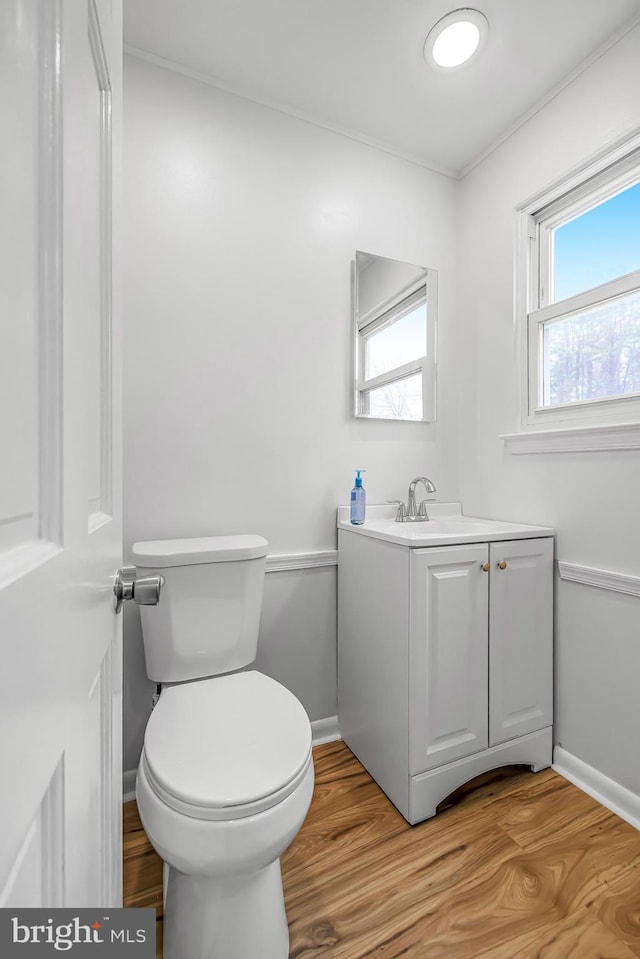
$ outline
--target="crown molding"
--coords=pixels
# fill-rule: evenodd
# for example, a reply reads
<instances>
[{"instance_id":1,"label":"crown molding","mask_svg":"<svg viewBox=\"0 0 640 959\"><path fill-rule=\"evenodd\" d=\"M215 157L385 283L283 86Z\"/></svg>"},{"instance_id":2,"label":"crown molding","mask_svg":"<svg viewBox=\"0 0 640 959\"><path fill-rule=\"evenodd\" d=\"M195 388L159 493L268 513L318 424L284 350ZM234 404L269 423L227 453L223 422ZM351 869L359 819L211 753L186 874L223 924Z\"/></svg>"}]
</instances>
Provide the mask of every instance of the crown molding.
<instances>
[{"instance_id":1,"label":"crown molding","mask_svg":"<svg viewBox=\"0 0 640 959\"><path fill-rule=\"evenodd\" d=\"M457 173L457 179L463 180L472 170L486 159L564 90L569 86L583 73L618 43L640 23L640 13L636 15L585 59L526 112L518 117L503 133L477 155Z\"/></svg>"},{"instance_id":2,"label":"crown molding","mask_svg":"<svg viewBox=\"0 0 640 959\"><path fill-rule=\"evenodd\" d=\"M429 162L417 155L406 152L391 144L367 136L358 131L326 122L304 111L294 109L280 102L264 97L259 97L237 86L211 74L193 69L176 61L152 53L129 44L124 44L124 53L131 57L199 82L232 95L362 144L418 166L431 172L455 180L459 179L458 173L452 169Z\"/></svg>"},{"instance_id":3,"label":"crown molding","mask_svg":"<svg viewBox=\"0 0 640 959\"><path fill-rule=\"evenodd\" d=\"M423 157L402 150L394 145L367 136L356 130L329 123L305 111L297 110L279 101L257 96L228 81L207 72L196 70L170 58L163 57L125 42L124 53L134 58L205 84L230 94L352 140L411 163L429 171L458 181L463 180L473 169L479 165L589 68L640 24L640 14L637 14L584 60L527 111L519 116L509 127L471 160L458 170L428 161Z\"/></svg>"}]
</instances>

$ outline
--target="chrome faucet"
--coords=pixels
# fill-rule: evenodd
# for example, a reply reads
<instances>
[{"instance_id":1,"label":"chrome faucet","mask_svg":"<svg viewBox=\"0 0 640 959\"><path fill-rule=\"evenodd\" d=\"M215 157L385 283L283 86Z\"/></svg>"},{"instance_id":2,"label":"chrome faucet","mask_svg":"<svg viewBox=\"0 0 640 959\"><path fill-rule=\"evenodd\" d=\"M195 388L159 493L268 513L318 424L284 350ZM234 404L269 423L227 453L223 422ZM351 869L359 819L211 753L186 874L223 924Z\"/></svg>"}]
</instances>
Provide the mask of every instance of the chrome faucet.
<instances>
[{"instance_id":1,"label":"chrome faucet","mask_svg":"<svg viewBox=\"0 0 640 959\"><path fill-rule=\"evenodd\" d=\"M393 500L388 502L398 504L398 508L395 520L397 522L420 522L429 521L426 506L426 500L422 500L418 507L416 503L415 490L418 483L422 483L427 493L432 493L436 492L436 488L430 479L426 477L421 476L413 479L409 485L407 505L405 506L402 500Z\"/></svg>"},{"instance_id":2,"label":"chrome faucet","mask_svg":"<svg viewBox=\"0 0 640 959\"><path fill-rule=\"evenodd\" d=\"M413 479L409 486L407 504L407 518L420 519L428 520L429 518L426 513L426 501L423 500L420 505L419 511L416 506L415 490L418 483L423 483L426 493L433 493L437 491L431 480L426 477L421 476ZM420 509L424 511L421 514Z\"/></svg>"}]
</instances>

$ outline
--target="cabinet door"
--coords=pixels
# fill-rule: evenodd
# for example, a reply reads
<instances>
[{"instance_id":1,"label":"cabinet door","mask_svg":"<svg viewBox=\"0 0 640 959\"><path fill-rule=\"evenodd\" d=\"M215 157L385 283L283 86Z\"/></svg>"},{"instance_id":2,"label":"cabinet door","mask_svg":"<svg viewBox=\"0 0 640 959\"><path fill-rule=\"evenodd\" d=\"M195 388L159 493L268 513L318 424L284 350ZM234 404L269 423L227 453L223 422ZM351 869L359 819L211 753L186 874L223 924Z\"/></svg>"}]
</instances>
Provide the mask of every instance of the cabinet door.
<instances>
[{"instance_id":1,"label":"cabinet door","mask_svg":"<svg viewBox=\"0 0 640 959\"><path fill-rule=\"evenodd\" d=\"M410 709L409 713L410 771L412 775L469 755L487 747L488 703L488 594L489 574L482 569L488 558L488 546L484 544L413 550L411 560L411 610L409 674Z\"/></svg>"},{"instance_id":2,"label":"cabinet door","mask_svg":"<svg viewBox=\"0 0 640 959\"><path fill-rule=\"evenodd\" d=\"M494 745L548 726L552 723L553 599L553 538L542 538L490 544L491 573L490 578L490 744Z\"/></svg>"}]
</instances>

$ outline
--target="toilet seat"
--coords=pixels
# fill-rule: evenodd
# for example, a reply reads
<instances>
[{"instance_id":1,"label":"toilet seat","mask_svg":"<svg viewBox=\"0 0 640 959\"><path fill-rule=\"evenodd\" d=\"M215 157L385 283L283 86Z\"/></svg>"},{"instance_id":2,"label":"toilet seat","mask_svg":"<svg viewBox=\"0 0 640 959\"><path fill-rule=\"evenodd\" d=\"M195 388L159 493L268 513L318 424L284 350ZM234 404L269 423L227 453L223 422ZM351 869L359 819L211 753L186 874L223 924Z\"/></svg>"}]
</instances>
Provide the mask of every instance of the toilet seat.
<instances>
[{"instance_id":1,"label":"toilet seat","mask_svg":"<svg viewBox=\"0 0 640 959\"><path fill-rule=\"evenodd\" d=\"M159 799L175 810L193 818L209 820L227 820L247 817L272 807L294 792L305 776L311 763L311 727L305 711L295 696L279 683L256 671L248 671L164 688L146 728L142 764L150 786Z\"/></svg>"}]
</instances>

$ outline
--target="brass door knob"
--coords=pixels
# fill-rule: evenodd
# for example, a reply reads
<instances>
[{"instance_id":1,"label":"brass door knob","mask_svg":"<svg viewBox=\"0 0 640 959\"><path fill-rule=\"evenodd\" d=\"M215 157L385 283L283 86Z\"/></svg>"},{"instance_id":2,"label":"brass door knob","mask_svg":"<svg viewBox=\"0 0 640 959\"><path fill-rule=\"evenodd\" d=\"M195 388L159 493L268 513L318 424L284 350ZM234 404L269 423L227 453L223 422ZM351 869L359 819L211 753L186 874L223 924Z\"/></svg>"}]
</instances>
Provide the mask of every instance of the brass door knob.
<instances>
[{"instance_id":1,"label":"brass door knob","mask_svg":"<svg viewBox=\"0 0 640 959\"><path fill-rule=\"evenodd\" d=\"M487 562L483 564L482 563L481 567L483 571L488 572L490 569L490 564L491 563Z\"/></svg>"},{"instance_id":2,"label":"brass door knob","mask_svg":"<svg viewBox=\"0 0 640 959\"><path fill-rule=\"evenodd\" d=\"M499 569L503 570L507 568L507 563L504 559L497 564L497 565Z\"/></svg>"}]
</instances>

